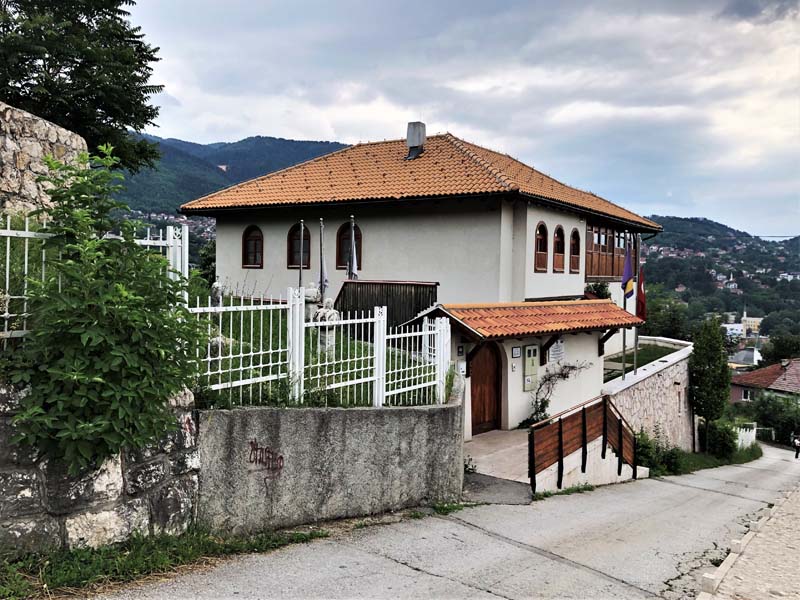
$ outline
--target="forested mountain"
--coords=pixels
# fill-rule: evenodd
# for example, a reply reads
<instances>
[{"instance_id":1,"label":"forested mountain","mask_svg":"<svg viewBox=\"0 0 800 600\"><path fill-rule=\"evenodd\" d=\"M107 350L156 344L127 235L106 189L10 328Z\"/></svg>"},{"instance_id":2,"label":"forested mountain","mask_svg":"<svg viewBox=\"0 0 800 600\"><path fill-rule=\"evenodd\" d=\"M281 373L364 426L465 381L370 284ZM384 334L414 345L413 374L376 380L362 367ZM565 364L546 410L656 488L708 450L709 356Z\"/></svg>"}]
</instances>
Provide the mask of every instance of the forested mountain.
<instances>
[{"instance_id":1,"label":"forested mountain","mask_svg":"<svg viewBox=\"0 0 800 600\"><path fill-rule=\"evenodd\" d=\"M146 169L134 175L126 175L123 191L117 196L133 209L148 212L172 214L183 203L239 182L290 166L345 147L345 145L335 142L287 140L280 138L257 136L230 143L199 144L176 139L164 139L147 135L148 140L158 143L161 157L156 169Z\"/></svg>"}]
</instances>

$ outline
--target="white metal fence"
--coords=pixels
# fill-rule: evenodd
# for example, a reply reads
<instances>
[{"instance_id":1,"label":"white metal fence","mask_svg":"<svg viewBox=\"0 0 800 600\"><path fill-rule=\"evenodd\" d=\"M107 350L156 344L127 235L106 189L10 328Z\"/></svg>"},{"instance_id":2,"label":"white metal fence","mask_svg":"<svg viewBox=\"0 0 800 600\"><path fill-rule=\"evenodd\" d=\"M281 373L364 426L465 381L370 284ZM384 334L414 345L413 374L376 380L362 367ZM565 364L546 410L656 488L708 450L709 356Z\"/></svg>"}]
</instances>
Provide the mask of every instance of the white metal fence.
<instances>
[{"instance_id":1,"label":"white metal fence","mask_svg":"<svg viewBox=\"0 0 800 600\"><path fill-rule=\"evenodd\" d=\"M209 396L203 403L210 406L287 403L321 406L385 406L441 403L444 399L450 362L450 327L448 319L422 320L419 324L400 328L387 328L386 307L376 307L370 312L345 313L328 319L333 313L323 313L322 319L306 318L304 289L288 289L287 298L268 300L241 297L211 298L189 309L204 323L208 339L205 348L197 350L201 393Z\"/></svg>"},{"instance_id":2,"label":"white metal fence","mask_svg":"<svg viewBox=\"0 0 800 600\"><path fill-rule=\"evenodd\" d=\"M0 334L3 349L7 348L8 340L25 336L28 332L28 292L30 279L45 280L48 258L43 241L52 236L47 231L47 223L24 216L19 217L19 223L13 229L11 214L0 218L0 316L2 323ZM169 260L171 277L189 276L189 259L188 226L184 225L179 227L168 226L164 229L147 229L143 238L136 240L137 244L157 250Z\"/></svg>"}]
</instances>

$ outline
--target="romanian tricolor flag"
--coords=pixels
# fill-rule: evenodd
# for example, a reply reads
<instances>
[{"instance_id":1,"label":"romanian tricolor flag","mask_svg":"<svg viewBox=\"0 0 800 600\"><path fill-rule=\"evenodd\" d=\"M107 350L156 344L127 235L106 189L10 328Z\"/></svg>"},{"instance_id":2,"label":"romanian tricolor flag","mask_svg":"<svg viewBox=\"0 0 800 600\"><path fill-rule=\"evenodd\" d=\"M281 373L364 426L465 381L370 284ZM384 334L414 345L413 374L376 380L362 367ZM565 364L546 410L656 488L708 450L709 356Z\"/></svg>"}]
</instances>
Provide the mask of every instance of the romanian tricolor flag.
<instances>
[{"instance_id":1,"label":"romanian tricolor flag","mask_svg":"<svg viewBox=\"0 0 800 600\"><path fill-rule=\"evenodd\" d=\"M631 250L630 244L626 244L626 251L623 274L621 283L625 298L630 298L633 296L635 287L634 280Z\"/></svg>"}]
</instances>

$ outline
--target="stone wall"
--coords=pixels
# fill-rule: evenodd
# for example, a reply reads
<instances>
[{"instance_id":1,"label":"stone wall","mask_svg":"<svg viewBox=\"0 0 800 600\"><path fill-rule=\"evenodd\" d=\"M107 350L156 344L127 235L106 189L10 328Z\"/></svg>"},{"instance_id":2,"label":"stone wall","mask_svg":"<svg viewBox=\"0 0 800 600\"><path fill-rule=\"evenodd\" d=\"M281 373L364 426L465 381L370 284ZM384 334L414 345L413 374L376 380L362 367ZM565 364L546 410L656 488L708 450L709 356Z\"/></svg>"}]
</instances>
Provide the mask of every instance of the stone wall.
<instances>
[{"instance_id":1,"label":"stone wall","mask_svg":"<svg viewBox=\"0 0 800 600\"><path fill-rule=\"evenodd\" d=\"M32 451L11 443L12 429L11 420L18 407L19 393L0 384L0 555L58 547L93 547L123 540L135 532L146 534L162 532L179 533L194 520L199 464L196 443L196 421L192 414L193 396L189 391L170 401L179 426L152 448L140 451L127 451L107 461L97 470L78 477L70 477L53 464L35 460Z\"/></svg>"},{"instance_id":2,"label":"stone wall","mask_svg":"<svg viewBox=\"0 0 800 600\"><path fill-rule=\"evenodd\" d=\"M201 464L198 521L218 531L244 533L337 518L361 516L439 502L457 501L460 497L463 479L462 406L457 403L438 406L398 407L381 409L359 408L319 408L297 409L261 408L203 411L199 415L199 448Z\"/></svg>"},{"instance_id":3,"label":"stone wall","mask_svg":"<svg viewBox=\"0 0 800 600\"><path fill-rule=\"evenodd\" d=\"M29 113L10 106L0 101L0 209L25 212L47 204L49 199L45 189L36 180L38 176L47 173L47 168L43 160L44 156L50 155L64 162L73 161L79 153L88 149L83 138L76 134Z\"/></svg>"},{"instance_id":4,"label":"stone wall","mask_svg":"<svg viewBox=\"0 0 800 600\"><path fill-rule=\"evenodd\" d=\"M673 341L676 351L639 369L637 375L628 374L625 380L618 378L606 384L603 389L603 393L608 395L637 433L641 428L652 436L658 431L665 442L671 446L676 446L687 451L693 451L694 430L695 424L689 402L689 378L688 363L692 348L691 344L674 340L664 340L660 338L646 339L640 337L640 342L664 344Z\"/></svg>"}]
</instances>

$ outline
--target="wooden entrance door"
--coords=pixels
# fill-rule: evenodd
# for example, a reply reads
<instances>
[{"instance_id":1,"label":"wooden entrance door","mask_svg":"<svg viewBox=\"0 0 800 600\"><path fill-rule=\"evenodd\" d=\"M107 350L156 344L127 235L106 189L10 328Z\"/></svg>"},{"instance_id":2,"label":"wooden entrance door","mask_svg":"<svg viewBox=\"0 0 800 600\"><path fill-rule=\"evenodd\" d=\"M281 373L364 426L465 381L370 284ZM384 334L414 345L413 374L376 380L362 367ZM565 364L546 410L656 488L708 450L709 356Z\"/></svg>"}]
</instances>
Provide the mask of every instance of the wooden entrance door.
<instances>
[{"instance_id":1,"label":"wooden entrance door","mask_svg":"<svg viewBox=\"0 0 800 600\"><path fill-rule=\"evenodd\" d=\"M495 344L490 343L481 347L470 361L471 399L472 433L474 435L499 428L501 411L500 407L501 397L500 393L501 371L501 365L499 353Z\"/></svg>"}]
</instances>

